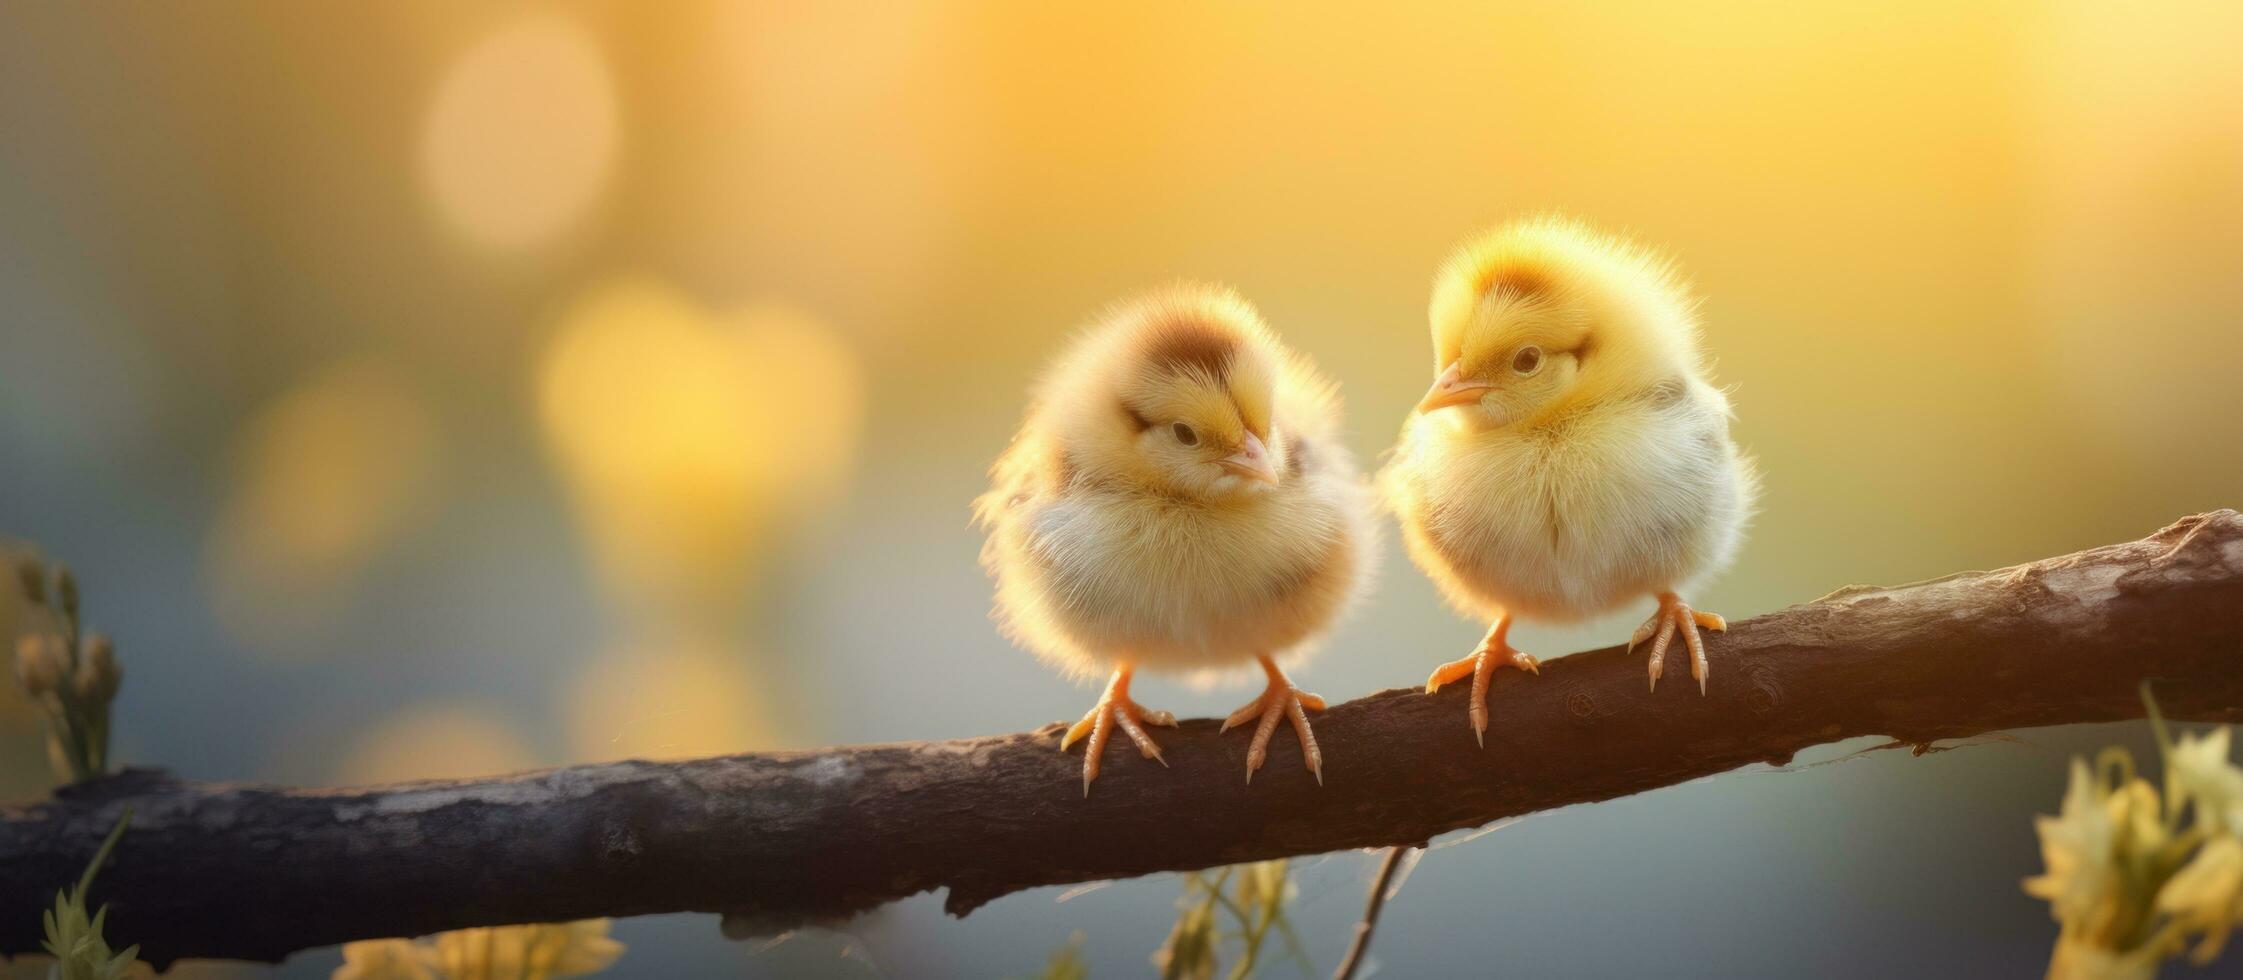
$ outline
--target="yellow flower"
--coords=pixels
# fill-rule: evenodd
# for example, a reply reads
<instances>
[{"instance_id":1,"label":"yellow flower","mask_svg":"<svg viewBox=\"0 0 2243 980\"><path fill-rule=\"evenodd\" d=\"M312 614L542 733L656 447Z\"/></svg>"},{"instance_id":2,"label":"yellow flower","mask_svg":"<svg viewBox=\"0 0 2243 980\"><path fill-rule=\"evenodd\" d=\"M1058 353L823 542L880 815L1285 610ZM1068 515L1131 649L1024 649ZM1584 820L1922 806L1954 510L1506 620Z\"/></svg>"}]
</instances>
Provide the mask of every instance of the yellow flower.
<instances>
[{"instance_id":1,"label":"yellow flower","mask_svg":"<svg viewBox=\"0 0 2243 980\"><path fill-rule=\"evenodd\" d=\"M2125 950L2141 940L2140 929L2148 921L2154 882L2145 879L2143 868L2168 841L2157 792L2145 781L2134 777L2113 789L2096 776L2082 760L2075 759L2059 816L2035 818L2047 872L2024 882L2025 892L2050 901L2052 916L2061 924L2065 938L2112 950Z\"/></svg>"},{"instance_id":2,"label":"yellow flower","mask_svg":"<svg viewBox=\"0 0 2243 980\"><path fill-rule=\"evenodd\" d=\"M518 976L538 980L596 973L613 964L625 947L608 936L609 919L595 919L559 924L544 924L470 929L441 933L434 937L434 956L446 980L512 980Z\"/></svg>"},{"instance_id":3,"label":"yellow flower","mask_svg":"<svg viewBox=\"0 0 2243 980\"><path fill-rule=\"evenodd\" d=\"M536 927L547 931L555 946L550 959L534 961L550 963L548 976L559 977L586 975L605 970L619 959L625 950L625 945L609 936L610 920L603 918Z\"/></svg>"},{"instance_id":4,"label":"yellow flower","mask_svg":"<svg viewBox=\"0 0 2243 980\"><path fill-rule=\"evenodd\" d=\"M612 965L625 950L621 943L609 937L607 918L564 923L475 928L442 933L421 942L395 939L351 943L344 947L345 964L331 975L331 980L547 980L596 973Z\"/></svg>"},{"instance_id":5,"label":"yellow flower","mask_svg":"<svg viewBox=\"0 0 2243 980\"><path fill-rule=\"evenodd\" d=\"M2165 845L2169 836L2162 817L2162 803L2157 790L2146 780L2137 778L2130 780L2105 803L2113 823L2121 832L2118 844L2123 857L2134 859L2153 853Z\"/></svg>"},{"instance_id":6,"label":"yellow flower","mask_svg":"<svg viewBox=\"0 0 2243 980\"><path fill-rule=\"evenodd\" d=\"M345 963L331 974L331 980L437 980L427 964L427 950L407 939L383 939L349 943L342 947Z\"/></svg>"},{"instance_id":7,"label":"yellow flower","mask_svg":"<svg viewBox=\"0 0 2243 980\"><path fill-rule=\"evenodd\" d=\"M2023 882L2026 893L2050 901L2053 918L2064 924L2084 923L2110 899L2119 877L2112 860L2117 830L2103 799L2104 792L2083 760L2073 759L2069 784L2057 817L2035 817L2046 873Z\"/></svg>"},{"instance_id":8,"label":"yellow flower","mask_svg":"<svg viewBox=\"0 0 2243 980\"><path fill-rule=\"evenodd\" d=\"M2192 733L2184 734L2170 752L2168 768L2179 791L2195 802L2200 820L2229 834L2243 836L2243 770L2229 761L2230 730L2223 727L2201 736Z\"/></svg>"},{"instance_id":9,"label":"yellow flower","mask_svg":"<svg viewBox=\"0 0 2243 980\"><path fill-rule=\"evenodd\" d=\"M2092 945L2075 937L2061 937L2053 953L2046 975L2047 980L2155 980L2162 957L2155 948L2147 946L2126 952L2119 952Z\"/></svg>"},{"instance_id":10,"label":"yellow flower","mask_svg":"<svg viewBox=\"0 0 2243 980\"><path fill-rule=\"evenodd\" d=\"M2220 954L2230 931L2243 921L2243 840L2222 836L2207 842L2193 859L2167 882L2157 896L2157 907L2170 915L2187 933L2203 932L2203 939L2192 956L2198 964L2207 964Z\"/></svg>"}]
</instances>

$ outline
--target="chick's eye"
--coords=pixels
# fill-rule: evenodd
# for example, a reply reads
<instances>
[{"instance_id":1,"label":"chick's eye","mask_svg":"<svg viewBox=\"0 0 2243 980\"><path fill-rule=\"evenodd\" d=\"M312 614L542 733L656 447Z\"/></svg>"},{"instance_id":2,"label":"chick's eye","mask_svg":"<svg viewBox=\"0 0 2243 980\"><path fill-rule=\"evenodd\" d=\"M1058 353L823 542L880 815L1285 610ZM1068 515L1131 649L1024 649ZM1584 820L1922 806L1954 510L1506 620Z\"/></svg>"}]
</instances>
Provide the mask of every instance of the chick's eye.
<instances>
[{"instance_id":1,"label":"chick's eye","mask_svg":"<svg viewBox=\"0 0 2243 980\"><path fill-rule=\"evenodd\" d=\"M1188 447L1198 445L1200 440L1195 430L1185 422L1177 422L1172 424L1172 431L1176 439L1183 445Z\"/></svg>"},{"instance_id":2,"label":"chick's eye","mask_svg":"<svg viewBox=\"0 0 2243 980\"><path fill-rule=\"evenodd\" d=\"M1534 346L1527 346L1522 348L1515 354L1511 364L1513 371L1521 375L1531 375L1538 371L1542 363L1543 355L1539 348Z\"/></svg>"}]
</instances>

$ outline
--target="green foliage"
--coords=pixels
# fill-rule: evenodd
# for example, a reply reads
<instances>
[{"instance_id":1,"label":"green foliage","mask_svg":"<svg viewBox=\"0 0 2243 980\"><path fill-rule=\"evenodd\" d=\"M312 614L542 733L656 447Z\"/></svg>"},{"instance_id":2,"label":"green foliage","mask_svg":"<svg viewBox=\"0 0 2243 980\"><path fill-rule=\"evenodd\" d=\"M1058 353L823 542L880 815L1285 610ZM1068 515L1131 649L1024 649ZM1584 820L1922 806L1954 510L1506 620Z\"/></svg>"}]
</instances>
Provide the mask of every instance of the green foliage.
<instances>
[{"instance_id":1,"label":"green foliage","mask_svg":"<svg viewBox=\"0 0 2243 980\"><path fill-rule=\"evenodd\" d=\"M1070 937L1068 942L1053 953L1044 970L1037 975L1037 980L1088 980L1089 972L1082 950L1085 938L1084 933L1077 929Z\"/></svg>"},{"instance_id":2,"label":"green foliage","mask_svg":"<svg viewBox=\"0 0 2243 980\"><path fill-rule=\"evenodd\" d=\"M103 935L107 904L88 916L87 897L96 874L119 840L132 816L128 805L75 886L58 893L54 907L43 912L44 948L57 959L48 973L49 980L122 980L136 959L137 945L113 952Z\"/></svg>"},{"instance_id":3,"label":"green foliage","mask_svg":"<svg viewBox=\"0 0 2243 980\"><path fill-rule=\"evenodd\" d=\"M1161 980L1212 980L1218 967L1217 956L1220 939L1216 910L1217 897L1232 869L1224 868L1211 880L1198 871L1186 876L1184 897L1180 900L1180 915L1163 945L1154 955L1154 963L1159 968Z\"/></svg>"},{"instance_id":4,"label":"green foliage","mask_svg":"<svg viewBox=\"0 0 2243 980\"><path fill-rule=\"evenodd\" d=\"M0 588L14 588L29 607L47 612L54 628L28 630L15 639L15 673L22 690L47 716L49 755L61 777L70 782L84 781L107 772L111 705L123 679L112 642L104 634L83 632L80 615L78 582L65 566L55 566L51 581L43 564L28 559L16 562L12 582L0 582Z\"/></svg>"},{"instance_id":5,"label":"green foliage","mask_svg":"<svg viewBox=\"0 0 2243 980\"><path fill-rule=\"evenodd\" d=\"M1187 875L1178 920L1153 960L1163 980L1213 980L1218 974L1226 943L1235 939L1240 949L1227 975L1228 980L1251 978L1262 963L1270 937L1279 937L1307 974L1314 971L1284 910L1295 894L1289 878L1289 861L1277 860L1222 868L1211 876L1197 872Z\"/></svg>"}]
</instances>

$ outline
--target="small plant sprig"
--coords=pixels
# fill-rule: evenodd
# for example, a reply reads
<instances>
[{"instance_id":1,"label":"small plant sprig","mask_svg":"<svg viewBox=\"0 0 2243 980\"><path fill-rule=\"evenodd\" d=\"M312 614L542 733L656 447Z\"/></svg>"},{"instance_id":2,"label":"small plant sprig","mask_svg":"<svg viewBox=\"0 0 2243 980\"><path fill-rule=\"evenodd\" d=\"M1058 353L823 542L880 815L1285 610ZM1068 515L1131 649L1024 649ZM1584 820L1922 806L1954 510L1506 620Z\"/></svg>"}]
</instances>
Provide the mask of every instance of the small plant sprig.
<instances>
[{"instance_id":1,"label":"small plant sprig","mask_svg":"<svg viewBox=\"0 0 2243 980\"><path fill-rule=\"evenodd\" d=\"M122 980L136 960L138 945L113 952L103 935L107 908L106 903L88 916L87 896L94 879L130 822L132 811L128 805L73 889L59 891L53 908L43 912L44 948L57 960L48 970L48 980Z\"/></svg>"},{"instance_id":2,"label":"small plant sprig","mask_svg":"<svg viewBox=\"0 0 2243 980\"><path fill-rule=\"evenodd\" d=\"M107 772L111 702L121 686L122 674L112 641L105 634L84 632L81 626L78 583L67 567L57 564L51 578L42 564L32 559L16 563L13 587L18 588L31 606L49 608L55 629L34 629L15 639L15 670L20 686L31 701L43 709L47 718L49 755L61 779L77 783Z\"/></svg>"},{"instance_id":3,"label":"small plant sprig","mask_svg":"<svg viewBox=\"0 0 2243 980\"><path fill-rule=\"evenodd\" d=\"M1067 943L1052 953L1044 969L1036 975L1036 980L1089 980L1089 970L1083 951L1085 935L1078 929L1070 937Z\"/></svg>"},{"instance_id":4,"label":"small plant sprig","mask_svg":"<svg viewBox=\"0 0 2243 980\"><path fill-rule=\"evenodd\" d=\"M2058 816L2035 818L2047 872L2023 882L2026 893L2048 900L2060 930L2047 973L2049 980L2146 980L2155 976L2164 960L2188 950L2199 965L2212 963L2243 918L2243 770L2229 760L2230 729L2184 734L2176 741L2168 732L2145 683L2142 693L2164 763L2164 792L2137 774L2132 756L2119 746L2103 749L2092 767L2083 759L2072 760L2069 785Z\"/></svg>"},{"instance_id":5,"label":"small plant sprig","mask_svg":"<svg viewBox=\"0 0 2243 980\"><path fill-rule=\"evenodd\" d=\"M1288 952L1310 974L1314 969L1284 911L1295 892L1289 879L1289 861L1277 860L1222 868L1211 876L1198 871L1186 876L1178 920L1153 960L1163 980L1211 980L1218 975L1223 947L1228 939L1237 939L1242 947L1227 976L1229 980L1246 980L1260 966L1267 941L1273 934L1283 939ZM1221 923L1225 914L1235 923L1235 931L1226 933Z\"/></svg>"}]
</instances>

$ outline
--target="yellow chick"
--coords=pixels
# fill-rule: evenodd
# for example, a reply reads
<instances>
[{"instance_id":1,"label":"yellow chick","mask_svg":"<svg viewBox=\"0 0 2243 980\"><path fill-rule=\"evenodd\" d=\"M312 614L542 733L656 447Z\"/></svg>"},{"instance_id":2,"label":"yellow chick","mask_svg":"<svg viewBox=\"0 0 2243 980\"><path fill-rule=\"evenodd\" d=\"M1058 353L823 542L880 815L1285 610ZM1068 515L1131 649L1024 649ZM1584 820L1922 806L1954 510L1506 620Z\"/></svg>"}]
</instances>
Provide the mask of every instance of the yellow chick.
<instances>
[{"instance_id":1,"label":"yellow chick","mask_svg":"<svg viewBox=\"0 0 2243 980\"><path fill-rule=\"evenodd\" d=\"M1087 796L1112 729L1120 728L1147 758L1166 762L1144 726L1175 724L1171 713L1144 709L1129 696L1135 670L1192 671L1258 662L1268 681L1263 693L1228 719L1223 728L1258 721L1248 754L1249 782L1281 717L1290 721L1310 770L1321 782L1321 754L1304 710L1322 710L1324 701L1295 687L1273 658L1317 638L1361 590L1375 546L1374 501L1339 438L1337 392L1305 360L1283 347L1252 306L1226 288L1178 284L1113 306L1057 361L1034 391L1026 421L992 470L992 488L975 502L976 517L988 534L982 562L996 583L996 616L1010 637L1051 663L1081 677L1111 671L1104 695L1060 740L1061 751L1088 735L1082 782Z\"/></svg>"},{"instance_id":2,"label":"yellow chick","mask_svg":"<svg viewBox=\"0 0 2243 980\"><path fill-rule=\"evenodd\" d=\"M1656 596L1658 609L1634 634L1629 647L1653 639L1647 671L1654 691L1672 638L1682 636L1703 695L1708 669L1698 627L1725 629L1722 617L1692 609L1676 593L1732 560L1758 487L1753 468L1730 439L1727 396L1706 380L1694 300L1666 258L1573 221L1548 216L1503 227L1465 243L1437 273L1430 306L1436 380L1402 431L1399 447L1381 477L1382 490L1399 519L1409 552L1457 609L1493 622L1477 652L1434 671L1426 691L1471 676L1470 722L1484 744L1487 684L1503 664L1538 673L1536 659L1509 646L1505 636L1515 616L1568 622L1604 613L1640 596Z\"/></svg>"}]
</instances>

